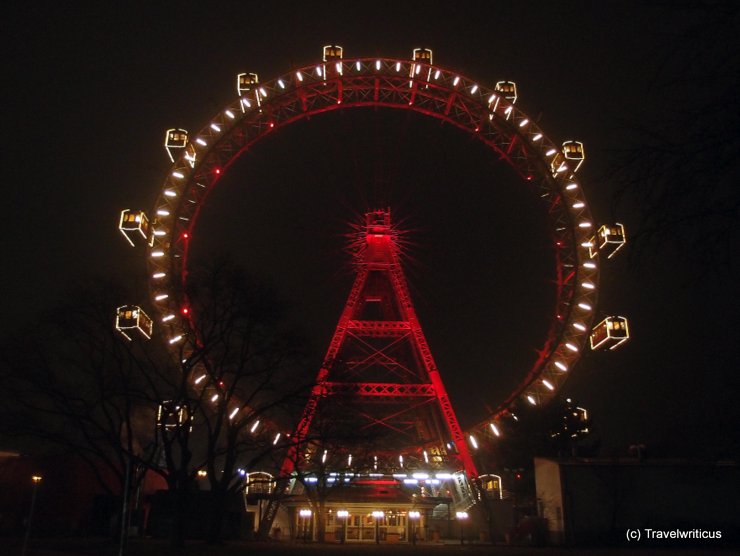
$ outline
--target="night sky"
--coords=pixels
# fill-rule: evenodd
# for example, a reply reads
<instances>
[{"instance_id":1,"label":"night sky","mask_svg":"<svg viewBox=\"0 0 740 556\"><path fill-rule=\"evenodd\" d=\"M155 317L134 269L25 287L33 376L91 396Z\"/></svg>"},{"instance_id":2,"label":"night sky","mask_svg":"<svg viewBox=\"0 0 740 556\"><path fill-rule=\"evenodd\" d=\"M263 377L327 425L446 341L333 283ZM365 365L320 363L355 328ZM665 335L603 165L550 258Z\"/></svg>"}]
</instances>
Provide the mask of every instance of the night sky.
<instances>
[{"instance_id":1,"label":"night sky","mask_svg":"<svg viewBox=\"0 0 740 556\"><path fill-rule=\"evenodd\" d=\"M59 3L38 2L3 13L3 177L5 197L2 282L4 330L29 321L90 274L115 275L138 282L145 273L144 254L130 248L115 228L121 208L151 209L169 167L162 143L165 129L178 126L195 132L234 98L237 72L258 72L263 81L320 58L323 44L341 44L346 58L369 56L409 58L413 47L432 47L436 63L491 85L502 79L515 80L519 89L518 105L557 143L573 138L585 142L588 160L579 174L596 222L622 221L629 233L642 225L636 207L613 201L620 184L611 176L620 149L632 145L633 129L668 116L663 69L695 16L678 8L633 2L462 2L457 4L428 2L380 2L349 8L347 3L189 2L158 3L156 7L98 6L72 10ZM412 113L355 109L335 112L291 125L265 140L238 161L215 190L204 209L191 245L195 261L224 253L277 287L321 359L353 280L345 235L365 210L389 206L407 234L407 274L421 322L464 427L481 419L524 377L544 339L553 293L553 268L544 216L534 193L478 142L458 130ZM668 243L635 257L627 251L603 266L598 315L619 314L629 317L634 339L616 352L585 355L563 390L590 410L605 453L626 453L628 445L643 441L655 455L721 457L738 421L737 266L706 268L678 245Z\"/></svg>"}]
</instances>

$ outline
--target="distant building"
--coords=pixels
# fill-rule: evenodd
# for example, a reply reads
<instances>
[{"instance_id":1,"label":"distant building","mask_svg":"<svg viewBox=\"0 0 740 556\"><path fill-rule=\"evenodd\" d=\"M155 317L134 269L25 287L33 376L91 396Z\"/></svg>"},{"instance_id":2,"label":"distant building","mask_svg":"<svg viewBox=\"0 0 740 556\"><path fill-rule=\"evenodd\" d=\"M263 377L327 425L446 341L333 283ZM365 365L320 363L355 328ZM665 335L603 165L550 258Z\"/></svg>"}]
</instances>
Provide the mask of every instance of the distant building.
<instances>
[{"instance_id":1,"label":"distant building","mask_svg":"<svg viewBox=\"0 0 740 556\"><path fill-rule=\"evenodd\" d=\"M725 546L740 542L740 466L736 463L704 463L681 460L597 459L563 461L535 457L535 476L539 515L546 523L549 542L556 544L605 545L626 545L628 530L639 531L642 538L638 546L664 545L677 546L703 545L708 546ZM647 529L665 531L692 531L721 532L721 540L707 534L704 538L694 538L701 533L690 533L686 542L645 538Z\"/></svg>"}]
</instances>

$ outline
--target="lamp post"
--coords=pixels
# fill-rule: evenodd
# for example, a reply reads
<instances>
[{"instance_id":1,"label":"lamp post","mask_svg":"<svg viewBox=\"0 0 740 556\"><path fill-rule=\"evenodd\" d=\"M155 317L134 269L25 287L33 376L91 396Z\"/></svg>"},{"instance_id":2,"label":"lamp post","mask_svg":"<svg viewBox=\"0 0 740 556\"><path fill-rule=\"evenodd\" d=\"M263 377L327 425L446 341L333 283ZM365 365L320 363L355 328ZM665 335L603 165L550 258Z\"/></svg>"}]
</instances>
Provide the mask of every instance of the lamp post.
<instances>
[{"instance_id":1,"label":"lamp post","mask_svg":"<svg viewBox=\"0 0 740 556\"><path fill-rule=\"evenodd\" d=\"M421 513L416 510L412 510L408 512L408 516L411 524L410 531L412 545L416 545L416 536L415 523L420 519Z\"/></svg>"},{"instance_id":2,"label":"lamp post","mask_svg":"<svg viewBox=\"0 0 740 556\"><path fill-rule=\"evenodd\" d=\"M467 520L469 516L467 512L463 511L456 512L456 516L460 524L460 541L461 545L464 544L464 524L465 520Z\"/></svg>"},{"instance_id":3,"label":"lamp post","mask_svg":"<svg viewBox=\"0 0 740 556\"><path fill-rule=\"evenodd\" d=\"M25 556L27 552L27 548L33 519L36 497L37 495L38 486L42 480L42 476L38 475L33 475L31 478L33 486L31 504L29 512L28 521L21 555Z\"/></svg>"},{"instance_id":4,"label":"lamp post","mask_svg":"<svg viewBox=\"0 0 740 556\"><path fill-rule=\"evenodd\" d=\"M373 511L372 514L375 519L375 536L376 544L380 544L379 531L379 527L380 521L384 516L384 512L382 511Z\"/></svg>"},{"instance_id":5,"label":"lamp post","mask_svg":"<svg viewBox=\"0 0 740 556\"><path fill-rule=\"evenodd\" d=\"M303 521L303 537L304 543L307 543L308 530L308 526L312 513L311 509L302 509L298 512Z\"/></svg>"},{"instance_id":6,"label":"lamp post","mask_svg":"<svg viewBox=\"0 0 740 556\"><path fill-rule=\"evenodd\" d=\"M338 510L336 514L338 518L342 519L342 530L340 539L340 543L345 543L347 530L347 520L350 513L346 510Z\"/></svg>"}]
</instances>

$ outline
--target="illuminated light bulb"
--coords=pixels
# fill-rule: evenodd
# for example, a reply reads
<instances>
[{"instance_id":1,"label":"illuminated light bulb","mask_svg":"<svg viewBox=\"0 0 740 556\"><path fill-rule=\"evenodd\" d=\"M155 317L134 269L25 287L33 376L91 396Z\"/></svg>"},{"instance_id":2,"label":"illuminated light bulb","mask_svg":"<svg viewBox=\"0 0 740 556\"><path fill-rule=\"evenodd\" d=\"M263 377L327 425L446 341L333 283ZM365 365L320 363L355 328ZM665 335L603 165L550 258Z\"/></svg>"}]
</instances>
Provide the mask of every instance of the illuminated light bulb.
<instances>
[{"instance_id":1,"label":"illuminated light bulb","mask_svg":"<svg viewBox=\"0 0 740 556\"><path fill-rule=\"evenodd\" d=\"M566 171L568 168L564 161L558 168L556 171L557 173L561 173Z\"/></svg>"},{"instance_id":2,"label":"illuminated light bulb","mask_svg":"<svg viewBox=\"0 0 740 556\"><path fill-rule=\"evenodd\" d=\"M587 242L583 242L582 241L581 246L585 248L590 248L594 246L594 245L592 242L588 241Z\"/></svg>"},{"instance_id":3,"label":"illuminated light bulb","mask_svg":"<svg viewBox=\"0 0 740 556\"><path fill-rule=\"evenodd\" d=\"M151 253L151 257L156 258L163 257L165 253L162 251L154 251Z\"/></svg>"},{"instance_id":4,"label":"illuminated light bulb","mask_svg":"<svg viewBox=\"0 0 740 556\"><path fill-rule=\"evenodd\" d=\"M167 322L175 318L175 316L173 313L162 318L162 322Z\"/></svg>"},{"instance_id":5,"label":"illuminated light bulb","mask_svg":"<svg viewBox=\"0 0 740 556\"><path fill-rule=\"evenodd\" d=\"M281 89L285 89L285 85L283 81L280 79L278 79L278 85L279 85Z\"/></svg>"},{"instance_id":6,"label":"illuminated light bulb","mask_svg":"<svg viewBox=\"0 0 740 556\"><path fill-rule=\"evenodd\" d=\"M160 294L156 296L155 297L155 301L161 301L168 298L168 294Z\"/></svg>"},{"instance_id":7,"label":"illuminated light bulb","mask_svg":"<svg viewBox=\"0 0 740 556\"><path fill-rule=\"evenodd\" d=\"M590 305L586 303L579 303L578 306L580 308L583 310L587 311L591 311L592 309L591 305Z\"/></svg>"},{"instance_id":8,"label":"illuminated light bulb","mask_svg":"<svg viewBox=\"0 0 740 556\"><path fill-rule=\"evenodd\" d=\"M471 434L469 437L471 443L473 447L473 448L477 450L479 447L476 438Z\"/></svg>"},{"instance_id":9,"label":"illuminated light bulb","mask_svg":"<svg viewBox=\"0 0 740 556\"><path fill-rule=\"evenodd\" d=\"M570 183L566 186L566 190L573 190L577 188L578 186L578 185L574 183Z\"/></svg>"},{"instance_id":10,"label":"illuminated light bulb","mask_svg":"<svg viewBox=\"0 0 740 556\"><path fill-rule=\"evenodd\" d=\"M243 104L247 106L245 107L251 108L252 105L251 104L250 100L246 98L243 98L242 101Z\"/></svg>"},{"instance_id":11,"label":"illuminated light bulb","mask_svg":"<svg viewBox=\"0 0 740 556\"><path fill-rule=\"evenodd\" d=\"M555 361L554 364L557 368L564 372L566 372L568 368L567 367L565 364L560 361Z\"/></svg>"},{"instance_id":12,"label":"illuminated light bulb","mask_svg":"<svg viewBox=\"0 0 740 556\"><path fill-rule=\"evenodd\" d=\"M457 75L453 81L453 86L457 86L459 83L460 79L459 75L458 77Z\"/></svg>"},{"instance_id":13,"label":"illuminated light bulb","mask_svg":"<svg viewBox=\"0 0 740 556\"><path fill-rule=\"evenodd\" d=\"M356 63L356 71L360 71L361 69L361 64L358 60Z\"/></svg>"},{"instance_id":14,"label":"illuminated light bulb","mask_svg":"<svg viewBox=\"0 0 740 556\"><path fill-rule=\"evenodd\" d=\"M533 405L537 405L536 402L536 401L533 396L529 395L526 396L528 397L526 397L529 403Z\"/></svg>"},{"instance_id":15,"label":"illuminated light bulb","mask_svg":"<svg viewBox=\"0 0 740 556\"><path fill-rule=\"evenodd\" d=\"M573 327L581 331L586 331L586 326L581 323L575 322L577 323L573 323Z\"/></svg>"},{"instance_id":16,"label":"illuminated light bulb","mask_svg":"<svg viewBox=\"0 0 740 556\"><path fill-rule=\"evenodd\" d=\"M527 125L529 122L529 120L525 118L526 119L522 120L519 124L519 127L523 127Z\"/></svg>"},{"instance_id":17,"label":"illuminated light bulb","mask_svg":"<svg viewBox=\"0 0 740 556\"><path fill-rule=\"evenodd\" d=\"M434 75L434 79L437 80L438 80L441 74L440 70L436 70Z\"/></svg>"},{"instance_id":18,"label":"illuminated light bulb","mask_svg":"<svg viewBox=\"0 0 740 556\"><path fill-rule=\"evenodd\" d=\"M152 276L152 278L156 279L160 279L166 276L166 273L162 272L157 272L159 273L154 273Z\"/></svg>"},{"instance_id":19,"label":"illuminated light bulb","mask_svg":"<svg viewBox=\"0 0 740 556\"><path fill-rule=\"evenodd\" d=\"M581 286L585 288L591 290L595 289L595 285L593 283L587 282L583 282Z\"/></svg>"},{"instance_id":20,"label":"illuminated light bulb","mask_svg":"<svg viewBox=\"0 0 740 556\"><path fill-rule=\"evenodd\" d=\"M592 262L584 262L583 265L585 268L594 269L596 268L596 264Z\"/></svg>"},{"instance_id":21,"label":"illuminated light bulb","mask_svg":"<svg viewBox=\"0 0 740 556\"><path fill-rule=\"evenodd\" d=\"M510 106L505 110L505 114L507 114L507 115L511 113L513 109L513 108L514 107Z\"/></svg>"},{"instance_id":22,"label":"illuminated light bulb","mask_svg":"<svg viewBox=\"0 0 740 556\"><path fill-rule=\"evenodd\" d=\"M316 70L316 74L320 77L322 76L322 70L320 66L317 66L315 72Z\"/></svg>"},{"instance_id":23,"label":"illuminated light bulb","mask_svg":"<svg viewBox=\"0 0 740 556\"><path fill-rule=\"evenodd\" d=\"M497 426L493 423L491 423L490 426L491 429L494 434L498 437L500 437L500 432Z\"/></svg>"},{"instance_id":24,"label":"illuminated light bulb","mask_svg":"<svg viewBox=\"0 0 740 556\"><path fill-rule=\"evenodd\" d=\"M397 62L395 67L397 72L399 72L401 68L401 63L399 62Z\"/></svg>"},{"instance_id":25,"label":"illuminated light bulb","mask_svg":"<svg viewBox=\"0 0 740 556\"><path fill-rule=\"evenodd\" d=\"M230 119L234 119L235 117L234 113L232 111L228 110L225 111L226 116L230 118Z\"/></svg>"},{"instance_id":26,"label":"illuminated light bulb","mask_svg":"<svg viewBox=\"0 0 740 556\"><path fill-rule=\"evenodd\" d=\"M423 450L423 455L425 462L426 463L428 464L429 463L429 459L428 454L426 450Z\"/></svg>"},{"instance_id":27,"label":"illuminated light bulb","mask_svg":"<svg viewBox=\"0 0 740 556\"><path fill-rule=\"evenodd\" d=\"M236 416L239 411L239 408L235 408L231 413L229 416L229 419L232 420Z\"/></svg>"},{"instance_id":28,"label":"illuminated light bulb","mask_svg":"<svg viewBox=\"0 0 740 556\"><path fill-rule=\"evenodd\" d=\"M297 72L296 73L296 78L297 78L299 82L301 82L303 81L303 77L301 72L299 71Z\"/></svg>"},{"instance_id":29,"label":"illuminated light bulb","mask_svg":"<svg viewBox=\"0 0 740 556\"><path fill-rule=\"evenodd\" d=\"M376 70L380 70L381 68L381 62L380 60L376 60L375 66Z\"/></svg>"},{"instance_id":30,"label":"illuminated light bulb","mask_svg":"<svg viewBox=\"0 0 740 556\"><path fill-rule=\"evenodd\" d=\"M471 89L470 94L474 94L476 93L478 89L478 85L476 83Z\"/></svg>"},{"instance_id":31,"label":"illuminated light bulb","mask_svg":"<svg viewBox=\"0 0 740 556\"><path fill-rule=\"evenodd\" d=\"M549 390L554 391L554 387L548 380L544 379L543 378L542 382Z\"/></svg>"},{"instance_id":32,"label":"illuminated light bulb","mask_svg":"<svg viewBox=\"0 0 740 556\"><path fill-rule=\"evenodd\" d=\"M419 65L417 65L415 70L415 74L418 75L420 72L421 66Z\"/></svg>"},{"instance_id":33,"label":"illuminated light bulb","mask_svg":"<svg viewBox=\"0 0 740 556\"><path fill-rule=\"evenodd\" d=\"M591 222L582 222L578 224L580 228L589 228L592 226Z\"/></svg>"},{"instance_id":34,"label":"illuminated light bulb","mask_svg":"<svg viewBox=\"0 0 740 556\"><path fill-rule=\"evenodd\" d=\"M179 342L184 337L181 335L177 335L169 340L169 343L172 344Z\"/></svg>"},{"instance_id":35,"label":"illuminated light bulb","mask_svg":"<svg viewBox=\"0 0 740 556\"><path fill-rule=\"evenodd\" d=\"M195 384L199 384L201 382L205 379L207 375L205 374L203 374L194 381Z\"/></svg>"},{"instance_id":36,"label":"illuminated light bulb","mask_svg":"<svg viewBox=\"0 0 740 556\"><path fill-rule=\"evenodd\" d=\"M581 202L577 202L572 205L572 207L575 209L579 209L584 207L585 205L585 203Z\"/></svg>"},{"instance_id":37,"label":"illuminated light bulb","mask_svg":"<svg viewBox=\"0 0 740 556\"><path fill-rule=\"evenodd\" d=\"M325 449L323 452L322 457L322 463L325 463L327 458L328 452L329 451Z\"/></svg>"},{"instance_id":38,"label":"illuminated light bulb","mask_svg":"<svg viewBox=\"0 0 740 556\"><path fill-rule=\"evenodd\" d=\"M165 190L164 193L164 195L169 197L173 197L177 196L177 193L175 191L171 190Z\"/></svg>"},{"instance_id":39,"label":"illuminated light bulb","mask_svg":"<svg viewBox=\"0 0 740 556\"><path fill-rule=\"evenodd\" d=\"M556 149L551 149L546 152L546 156L550 156L554 155L557 151Z\"/></svg>"},{"instance_id":40,"label":"illuminated light bulb","mask_svg":"<svg viewBox=\"0 0 740 556\"><path fill-rule=\"evenodd\" d=\"M173 171L171 175L176 178L181 179L185 178L184 177L184 176L181 172L177 171Z\"/></svg>"},{"instance_id":41,"label":"illuminated light bulb","mask_svg":"<svg viewBox=\"0 0 740 556\"><path fill-rule=\"evenodd\" d=\"M566 348L570 350L570 351L577 352L579 351L577 346L571 343L566 343L565 346Z\"/></svg>"},{"instance_id":42,"label":"illuminated light bulb","mask_svg":"<svg viewBox=\"0 0 740 556\"><path fill-rule=\"evenodd\" d=\"M260 87L259 90L260 94L264 97L266 98L268 96L266 90L262 87Z\"/></svg>"},{"instance_id":43,"label":"illuminated light bulb","mask_svg":"<svg viewBox=\"0 0 740 556\"><path fill-rule=\"evenodd\" d=\"M542 134L541 133L537 133L532 139L532 141L537 141L541 139L542 138Z\"/></svg>"},{"instance_id":44,"label":"illuminated light bulb","mask_svg":"<svg viewBox=\"0 0 740 556\"><path fill-rule=\"evenodd\" d=\"M214 394L211 398L211 402L215 403L218 399L218 394Z\"/></svg>"},{"instance_id":45,"label":"illuminated light bulb","mask_svg":"<svg viewBox=\"0 0 740 556\"><path fill-rule=\"evenodd\" d=\"M489 97L488 102L490 104L491 104L497 99L497 95L495 94L493 94Z\"/></svg>"},{"instance_id":46,"label":"illuminated light bulb","mask_svg":"<svg viewBox=\"0 0 740 556\"><path fill-rule=\"evenodd\" d=\"M258 420L254 422L254 423L250 429L250 432L253 433L255 432L259 425L260 421Z\"/></svg>"},{"instance_id":47,"label":"illuminated light bulb","mask_svg":"<svg viewBox=\"0 0 740 556\"><path fill-rule=\"evenodd\" d=\"M169 216L170 214L170 212L168 210L164 209L160 209L155 213L160 216Z\"/></svg>"},{"instance_id":48,"label":"illuminated light bulb","mask_svg":"<svg viewBox=\"0 0 740 556\"><path fill-rule=\"evenodd\" d=\"M351 466L352 464L352 454L349 454L348 457L348 466Z\"/></svg>"},{"instance_id":49,"label":"illuminated light bulb","mask_svg":"<svg viewBox=\"0 0 740 556\"><path fill-rule=\"evenodd\" d=\"M403 455L399 455L399 463L401 467L403 467L404 461Z\"/></svg>"},{"instance_id":50,"label":"illuminated light bulb","mask_svg":"<svg viewBox=\"0 0 740 556\"><path fill-rule=\"evenodd\" d=\"M342 67L341 62L337 62L335 65L336 71L341 74L342 72Z\"/></svg>"},{"instance_id":51,"label":"illuminated light bulb","mask_svg":"<svg viewBox=\"0 0 740 556\"><path fill-rule=\"evenodd\" d=\"M195 142L202 146L207 146L207 142L201 138L197 138Z\"/></svg>"},{"instance_id":52,"label":"illuminated light bulb","mask_svg":"<svg viewBox=\"0 0 740 556\"><path fill-rule=\"evenodd\" d=\"M210 126L210 128L216 132L220 132L221 130L220 126L214 123L213 122Z\"/></svg>"}]
</instances>

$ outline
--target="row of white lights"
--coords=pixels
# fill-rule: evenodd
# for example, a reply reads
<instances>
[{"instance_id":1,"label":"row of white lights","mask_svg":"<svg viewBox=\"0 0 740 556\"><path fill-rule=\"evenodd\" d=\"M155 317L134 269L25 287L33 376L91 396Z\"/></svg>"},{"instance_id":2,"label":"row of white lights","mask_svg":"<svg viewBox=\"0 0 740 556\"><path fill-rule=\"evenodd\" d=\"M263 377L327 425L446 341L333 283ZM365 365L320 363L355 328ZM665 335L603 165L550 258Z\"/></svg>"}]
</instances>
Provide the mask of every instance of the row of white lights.
<instances>
[{"instance_id":1,"label":"row of white lights","mask_svg":"<svg viewBox=\"0 0 740 556\"><path fill-rule=\"evenodd\" d=\"M268 96L267 90L262 86L255 89L255 99L258 105ZM489 107L495 104L493 111L497 109L500 99L496 93L492 93L488 99ZM183 180L187 177L182 169L175 169L170 175L177 180ZM221 122L212 122L208 128L217 134L223 130ZM533 143L539 141L544 137L540 131L533 131L530 138ZM168 188L163 193L164 197L173 198L178 196L176 189ZM165 251L161 249L153 249L150 255L154 258L165 257ZM571 326L580 332L587 332L585 324L575 321ZM563 161L554 172L556 176L568 170L567 164ZM577 193L578 185L573 181L565 185L565 190ZM554 365L563 373L569 369L564 362L555 360ZM576 210L585 208L585 203L581 200L577 199L570 207ZM414 62L411 66L411 75L418 75L422 66ZM586 279L580 286L587 290L595 290L595 285ZM542 379L542 385L552 392L556 388L548 379ZM177 334L169 339L170 344L179 343L185 336L181 334ZM583 230L591 229L592 225L590 221L580 221L578 227ZM171 215L166 208L157 209L157 216L164 218ZM240 103L242 111L251 106L249 99L241 98ZM167 300L169 296L165 293L160 293L155 296L155 301L160 302ZM199 136L194 142L201 147L208 147L208 142ZM574 353L578 353L578 346L569 342L564 347ZM186 153L186 159L191 167L194 167L195 155ZM526 127L531 122L526 117L517 123L520 128ZM166 277L166 273L158 270L152 277L158 280ZM477 84L468 85L470 94L474 94L480 90ZM545 157L553 157L559 150L551 148L545 152ZM316 72L319 77L326 76L326 71L320 66L316 66ZM161 237L167 234L166 230L158 229L153 232L156 237ZM224 113L227 118L234 120L236 115L228 108ZM591 311L591 306L586 303L579 303L578 307L585 311ZM532 394L527 394L526 399L535 406L538 402ZM162 318L163 323L174 319L176 315L169 313ZM343 74L343 62L337 62L335 66L338 73ZM510 104L505 110L506 118L510 118L513 108ZM588 269L595 269L596 265L592 262L586 262L583 266ZM453 80L453 87L457 87L462 79L456 75ZM295 75L298 82L303 82L303 74L298 70ZM281 89L285 89L285 83L282 78L275 81ZM438 68L434 73L434 79L438 80L443 73ZM495 424L490 423L495 436L501 435ZM400 72L402 68L402 62L395 62L395 71ZM376 60L375 67L378 72L382 67L382 60ZM593 245L589 242L583 242L580 246L587 249ZM361 71L362 65L359 60L354 65L357 71ZM238 408L230 413L231 420L237 416ZM471 434L471 444L477 448L477 442ZM278 442L280 434L275 437L274 443ZM432 74L432 69L430 65L429 78ZM195 145L191 144L195 150Z\"/></svg>"}]
</instances>

